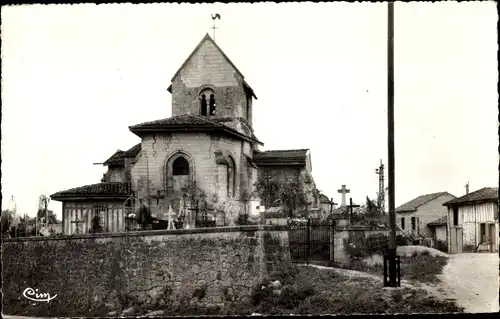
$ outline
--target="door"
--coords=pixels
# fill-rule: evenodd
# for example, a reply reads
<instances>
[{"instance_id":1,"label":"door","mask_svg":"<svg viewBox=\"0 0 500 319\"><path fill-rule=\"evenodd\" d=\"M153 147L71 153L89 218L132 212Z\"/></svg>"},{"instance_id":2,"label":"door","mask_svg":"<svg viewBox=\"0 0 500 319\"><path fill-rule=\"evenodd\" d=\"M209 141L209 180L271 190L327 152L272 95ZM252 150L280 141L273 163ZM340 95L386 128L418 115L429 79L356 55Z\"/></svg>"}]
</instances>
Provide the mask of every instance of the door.
<instances>
[{"instance_id":1,"label":"door","mask_svg":"<svg viewBox=\"0 0 500 319\"><path fill-rule=\"evenodd\" d=\"M495 224L489 224L489 239L490 251L492 252L496 252L497 250L497 246L496 242L497 238L495 228Z\"/></svg>"},{"instance_id":2,"label":"door","mask_svg":"<svg viewBox=\"0 0 500 319\"><path fill-rule=\"evenodd\" d=\"M456 234L457 240L457 253L462 253L463 241L463 230L462 228L458 228L456 229L457 235Z\"/></svg>"},{"instance_id":3,"label":"door","mask_svg":"<svg viewBox=\"0 0 500 319\"><path fill-rule=\"evenodd\" d=\"M450 253L454 254L458 253L462 253L462 245L463 245L462 241L462 237L463 231L462 233L462 228L455 227L451 227L453 228L450 228Z\"/></svg>"}]
</instances>

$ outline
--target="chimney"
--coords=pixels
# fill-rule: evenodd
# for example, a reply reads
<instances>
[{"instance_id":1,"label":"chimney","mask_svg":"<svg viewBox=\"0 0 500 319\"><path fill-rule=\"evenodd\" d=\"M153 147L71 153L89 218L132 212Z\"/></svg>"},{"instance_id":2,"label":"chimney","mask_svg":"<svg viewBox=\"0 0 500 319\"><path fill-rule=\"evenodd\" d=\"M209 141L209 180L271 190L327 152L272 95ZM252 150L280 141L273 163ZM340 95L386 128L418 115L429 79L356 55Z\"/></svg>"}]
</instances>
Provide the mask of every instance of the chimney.
<instances>
[{"instance_id":1,"label":"chimney","mask_svg":"<svg viewBox=\"0 0 500 319\"><path fill-rule=\"evenodd\" d=\"M469 194L469 182L467 182L465 186L466 190L466 195Z\"/></svg>"}]
</instances>

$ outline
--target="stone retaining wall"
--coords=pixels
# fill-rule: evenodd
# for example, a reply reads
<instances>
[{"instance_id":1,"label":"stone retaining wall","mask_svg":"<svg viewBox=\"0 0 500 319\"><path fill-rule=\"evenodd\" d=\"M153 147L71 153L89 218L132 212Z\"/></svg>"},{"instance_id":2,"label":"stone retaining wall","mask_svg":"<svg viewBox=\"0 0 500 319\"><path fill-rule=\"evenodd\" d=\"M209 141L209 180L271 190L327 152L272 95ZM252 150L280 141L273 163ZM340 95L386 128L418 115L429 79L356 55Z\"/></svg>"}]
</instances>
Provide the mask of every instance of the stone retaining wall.
<instances>
[{"instance_id":1,"label":"stone retaining wall","mask_svg":"<svg viewBox=\"0 0 500 319\"><path fill-rule=\"evenodd\" d=\"M61 316L73 314L75 310L81 310L82 315L93 309L106 307L110 310L124 309L133 305L152 307L177 305L203 307L221 306L231 303L244 303L249 301L252 288L271 272L290 261L287 231L281 226L243 226L184 230L136 232L116 234L101 234L55 238L29 238L5 240L3 244L3 298L4 313L33 315L36 307L46 307L46 316ZM38 289L38 292L57 296L49 303L43 302L33 303L23 297L23 291L28 288Z\"/></svg>"}]
</instances>

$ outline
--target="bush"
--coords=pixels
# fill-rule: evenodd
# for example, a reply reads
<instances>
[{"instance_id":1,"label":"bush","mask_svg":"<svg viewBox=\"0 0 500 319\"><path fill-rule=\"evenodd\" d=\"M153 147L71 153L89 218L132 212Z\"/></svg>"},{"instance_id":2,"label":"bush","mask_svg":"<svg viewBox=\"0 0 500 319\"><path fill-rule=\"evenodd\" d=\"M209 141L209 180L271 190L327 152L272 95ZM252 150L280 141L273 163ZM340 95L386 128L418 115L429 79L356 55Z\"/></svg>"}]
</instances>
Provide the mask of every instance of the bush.
<instances>
[{"instance_id":1,"label":"bush","mask_svg":"<svg viewBox=\"0 0 500 319\"><path fill-rule=\"evenodd\" d=\"M446 242L444 241L440 241L440 240L436 242L435 249L439 250L445 253L448 253L448 246Z\"/></svg>"},{"instance_id":2,"label":"bush","mask_svg":"<svg viewBox=\"0 0 500 319\"><path fill-rule=\"evenodd\" d=\"M389 246L389 241L388 237L381 233L377 233L379 234L374 234L369 236L367 239L367 244L368 252L373 254L374 253L383 253Z\"/></svg>"}]
</instances>

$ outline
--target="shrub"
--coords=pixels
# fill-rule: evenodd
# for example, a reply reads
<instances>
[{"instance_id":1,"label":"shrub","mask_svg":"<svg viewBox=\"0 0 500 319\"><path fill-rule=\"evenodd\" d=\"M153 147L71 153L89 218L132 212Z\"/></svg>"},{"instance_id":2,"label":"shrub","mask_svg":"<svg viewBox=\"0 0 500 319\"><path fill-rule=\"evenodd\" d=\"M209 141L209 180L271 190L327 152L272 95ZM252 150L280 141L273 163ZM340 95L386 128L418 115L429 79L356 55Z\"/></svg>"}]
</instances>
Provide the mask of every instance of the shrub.
<instances>
[{"instance_id":1,"label":"shrub","mask_svg":"<svg viewBox=\"0 0 500 319\"><path fill-rule=\"evenodd\" d=\"M377 233L377 234L370 235L367 239L366 244L367 242L367 248L369 253L381 253L388 248L389 244L389 240L388 237L381 233Z\"/></svg>"},{"instance_id":2,"label":"shrub","mask_svg":"<svg viewBox=\"0 0 500 319\"><path fill-rule=\"evenodd\" d=\"M446 242L444 241L439 241L441 240L437 241L435 247L436 249L446 253L448 253L448 247Z\"/></svg>"}]
</instances>

